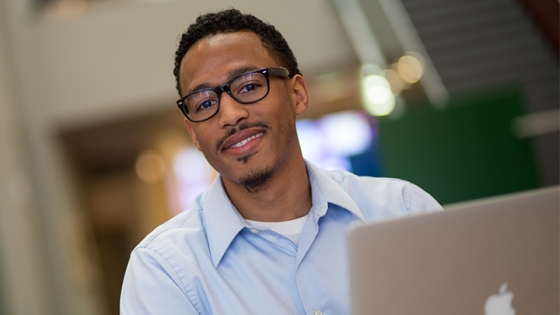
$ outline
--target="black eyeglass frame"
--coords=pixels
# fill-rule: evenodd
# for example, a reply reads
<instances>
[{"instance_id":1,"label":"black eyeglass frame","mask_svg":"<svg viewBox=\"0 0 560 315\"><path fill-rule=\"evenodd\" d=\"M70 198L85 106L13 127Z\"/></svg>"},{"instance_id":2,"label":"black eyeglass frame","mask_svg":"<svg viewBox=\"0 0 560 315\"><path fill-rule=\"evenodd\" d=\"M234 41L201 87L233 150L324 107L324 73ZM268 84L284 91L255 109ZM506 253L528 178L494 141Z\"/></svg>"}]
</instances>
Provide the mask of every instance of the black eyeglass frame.
<instances>
[{"instance_id":1,"label":"black eyeglass frame","mask_svg":"<svg viewBox=\"0 0 560 315\"><path fill-rule=\"evenodd\" d=\"M264 68L246 72L235 77L223 85L216 87L197 90L187 95L176 101L179 108L188 120L192 122L203 122L215 116L220 111L221 95L224 91L225 92L236 101L241 104L252 104L260 101L268 95L270 88L269 75L272 75L285 78L290 76L289 71L283 67L271 67L269 68ZM262 97L256 100L248 102L241 101L232 94L230 88L231 83L240 77L253 73L260 73L265 76L267 84L267 91ZM193 120L188 114L188 109L185 100L192 95L203 91L213 91L218 97L218 102L216 111L210 116L201 120Z\"/></svg>"}]
</instances>

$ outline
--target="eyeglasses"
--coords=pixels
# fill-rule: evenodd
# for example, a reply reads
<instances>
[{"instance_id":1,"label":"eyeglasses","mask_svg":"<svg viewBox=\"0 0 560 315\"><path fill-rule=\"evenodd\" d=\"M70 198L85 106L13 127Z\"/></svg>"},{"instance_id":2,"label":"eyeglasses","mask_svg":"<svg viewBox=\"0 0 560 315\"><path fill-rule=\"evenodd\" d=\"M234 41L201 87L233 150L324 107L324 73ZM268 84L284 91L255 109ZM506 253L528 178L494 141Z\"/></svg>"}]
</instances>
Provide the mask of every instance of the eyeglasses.
<instances>
[{"instance_id":1,"label":"eyeglasses","mask_svg":"<svg viewBox=\"0 0 560 315\"><path fill-rule=\"evenodd\" d=\"M221 96L224 91L240 104L250 104L255 103L265 98L269 92L269 75L272 75L285 78L289 76L289 71L281 67L272 67L250 71L235 77L225 84L217 87L198 90L185 96L177 101L177 104L187 119L193 122L201 122L212 118L219 110Z\"/></svg>"}]
</instances>

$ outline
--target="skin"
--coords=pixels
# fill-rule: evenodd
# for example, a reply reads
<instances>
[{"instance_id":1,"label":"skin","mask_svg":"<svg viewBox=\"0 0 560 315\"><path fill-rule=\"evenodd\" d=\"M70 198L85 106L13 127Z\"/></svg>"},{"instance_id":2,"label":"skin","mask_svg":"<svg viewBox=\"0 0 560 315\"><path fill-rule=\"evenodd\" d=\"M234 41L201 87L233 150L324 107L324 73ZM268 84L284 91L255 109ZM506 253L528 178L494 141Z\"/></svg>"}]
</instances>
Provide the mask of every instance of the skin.
<instances>
[{"instance_id":1,"label":"skin","mask_svg":"<svg viewBox=\"0 0 560 315\"><path fill-rule=\"evenodd\" d=\"M281 78L270 75L270 92L262 101L248 105L239 104L226 93L222 93L219 112L208 121L193 123L185 119L186 126L197 149L203 153L210 164L221 174L224 187L231 201L244 218L252 220L274 222L290 220L307 215L311 206L311 195L308 176L297 137L295 124L296 116L304 113L308 106L308 97L306 84L302 75L296 75L292 78ZM200 40L185 54L180 67L181 89L184 96L197 89L222 85L238 74L254 69L279 66L279 62L273 58L263 46L259 37L251 32L235 32L211 35ZM256 177L262 173L269 173L270 177L263 183L254 187L244 184L247 178ZM256 134L258 137L239 147L231 146Z\"/></svg>"}]
</instances>

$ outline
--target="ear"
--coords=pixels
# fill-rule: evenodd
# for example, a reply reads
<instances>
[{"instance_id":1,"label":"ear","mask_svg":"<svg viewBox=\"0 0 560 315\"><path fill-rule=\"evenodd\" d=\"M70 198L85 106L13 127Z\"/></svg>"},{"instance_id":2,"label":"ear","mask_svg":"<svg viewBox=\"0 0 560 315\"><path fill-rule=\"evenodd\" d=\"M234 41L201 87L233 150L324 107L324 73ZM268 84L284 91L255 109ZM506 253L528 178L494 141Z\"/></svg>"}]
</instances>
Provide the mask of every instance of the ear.
<instances>
[{"instance_id":1,"label":"ear","mask_svg":"<svg viewBox=\"0 0 560 315\"><path fill-rule=\"evenodd\" d=\"M188 131L194 144L199 151L201 151L201 149L195 133L193 129L192 122L190 121L186 118L184 118L185 123Z\"/></svg>"},{"instance_id":2,"label":"ear","mask_svg":"<svg viewBox=\"0 0 560 315\"><path fill-rule=\"evenodd\" d=\"M296 74L292 79L292 93L295 98L294 103L294 111L296 115L302 115L307 110L309 101L306 82L302 75Z\"/></svg>"}]
</instances>

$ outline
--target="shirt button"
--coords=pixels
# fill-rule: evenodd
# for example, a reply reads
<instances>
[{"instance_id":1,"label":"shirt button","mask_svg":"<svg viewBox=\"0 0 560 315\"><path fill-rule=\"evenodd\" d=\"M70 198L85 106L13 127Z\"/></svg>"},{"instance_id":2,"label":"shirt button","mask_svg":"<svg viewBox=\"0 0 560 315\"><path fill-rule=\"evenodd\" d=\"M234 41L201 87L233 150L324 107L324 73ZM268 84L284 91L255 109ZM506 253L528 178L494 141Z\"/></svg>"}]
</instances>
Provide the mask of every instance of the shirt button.
<instances>
[{"instance_id":1,"label":"shirt button","mask_svg":"<svg viewBox=\"0 0 560 315\"><path fill-rule=\"evenodd\" d=\"M259 233L258 232L258 230L254 228L250 229L251 232L255 234Z\"/></svg>"},{"instance_id":2,"label":"shirt button","mask_svg":"<svg viewBox=\"0 0 560 315\"><path fill-rule=\"evenodd\" d=\"M314 315L322 315L322 312L319 310L318 310L314 312Z\"/></svg>"}]
</instances>

